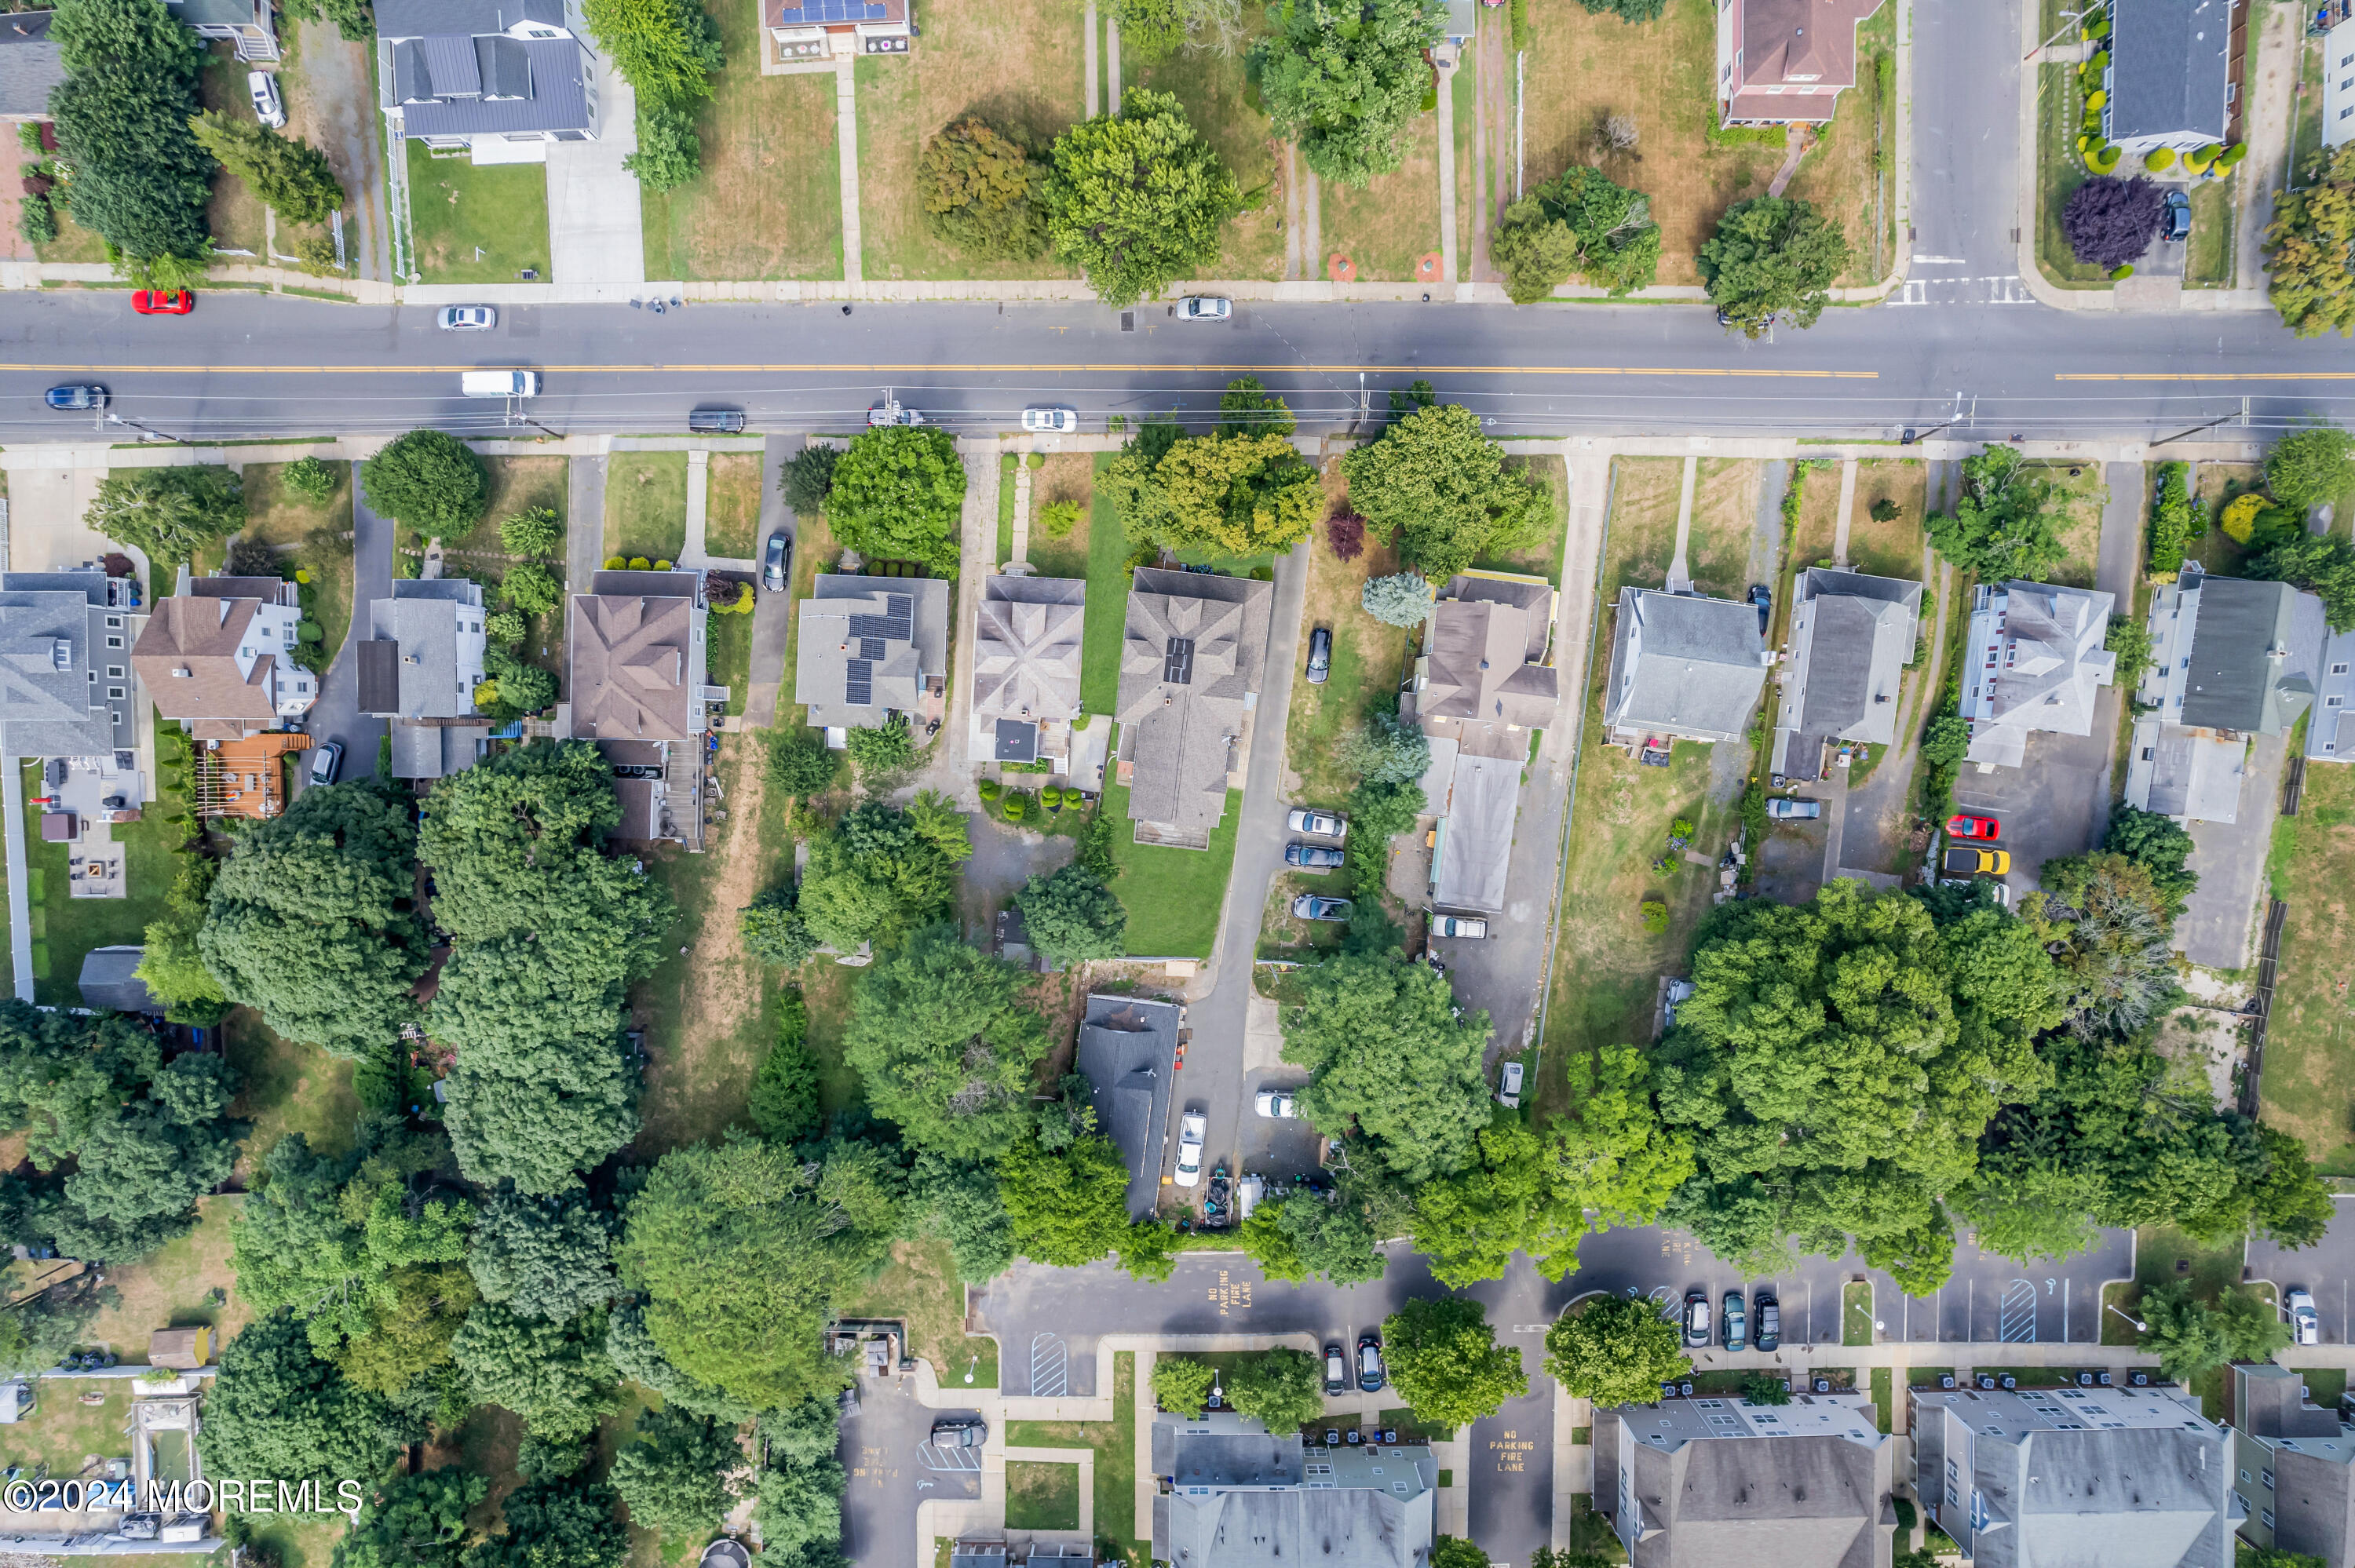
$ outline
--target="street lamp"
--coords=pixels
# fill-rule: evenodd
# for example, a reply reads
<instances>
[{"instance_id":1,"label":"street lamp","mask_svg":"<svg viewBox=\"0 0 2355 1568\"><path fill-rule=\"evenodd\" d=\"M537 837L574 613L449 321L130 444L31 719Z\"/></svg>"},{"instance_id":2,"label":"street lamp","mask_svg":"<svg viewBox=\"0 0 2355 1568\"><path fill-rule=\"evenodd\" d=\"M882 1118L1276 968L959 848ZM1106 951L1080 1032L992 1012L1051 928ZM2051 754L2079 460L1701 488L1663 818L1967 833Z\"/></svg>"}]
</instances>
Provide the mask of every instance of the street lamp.
<instances>
[{"instance_id":1,"label":"street lamp","mask_svg":"<svg viewBox=\"0 0 2355 1568\"><path fill-rule=\"evenodd\" d=\"M2147 1332L2147 1325L2126 1313L2115 1304L2105 1304L2107 1310L2115 1313L2131 1325L2137 1333Z\"/></svg>"}]
</instances>

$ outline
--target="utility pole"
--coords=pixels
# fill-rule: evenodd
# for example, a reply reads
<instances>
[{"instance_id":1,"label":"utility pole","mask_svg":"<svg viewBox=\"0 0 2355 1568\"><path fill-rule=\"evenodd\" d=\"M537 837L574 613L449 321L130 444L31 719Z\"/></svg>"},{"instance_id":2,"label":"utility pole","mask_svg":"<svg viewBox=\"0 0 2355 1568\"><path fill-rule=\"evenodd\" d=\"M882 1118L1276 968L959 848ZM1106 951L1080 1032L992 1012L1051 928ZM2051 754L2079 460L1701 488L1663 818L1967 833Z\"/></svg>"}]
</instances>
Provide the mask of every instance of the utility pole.
<instances>
[{"instance_id":1,"label":"utility pole","mask_svg":"<svg viewBox=\"0 0 2355 1568\"><path fill-rule=\"evenodd\" d=\"M2249 421L2250 399L2243 397L2240 410L2203 422L2153 442L2152 446L2164 446L2222 424L2237 421L2244 425Z\"/></svg>"},{"instance_id":2,"label":"utility pole","mask_svg":"<svg viewBox=\"0 0 2355 1568\"><path fill-rule=\"evenodd\" d=\"M144 435L152 435L167 441L185 446L193 446L197 443L154 429L143 423L110 412L105 417L110 423L140 430Z\"/></svg>"},{"instance_id":3,"label":"utility pole","mask_svg":"<svg viewBox=\"0 0 2355 1568\"><path fill-rule=\"evenodd\" d=\"M1912 445L1925 441L1938 431L1964 422L1966 417L1958 415L1927 429L1917 431L1910 428L1903 429L1899 445Z\"/></svg>"}]
</instances>

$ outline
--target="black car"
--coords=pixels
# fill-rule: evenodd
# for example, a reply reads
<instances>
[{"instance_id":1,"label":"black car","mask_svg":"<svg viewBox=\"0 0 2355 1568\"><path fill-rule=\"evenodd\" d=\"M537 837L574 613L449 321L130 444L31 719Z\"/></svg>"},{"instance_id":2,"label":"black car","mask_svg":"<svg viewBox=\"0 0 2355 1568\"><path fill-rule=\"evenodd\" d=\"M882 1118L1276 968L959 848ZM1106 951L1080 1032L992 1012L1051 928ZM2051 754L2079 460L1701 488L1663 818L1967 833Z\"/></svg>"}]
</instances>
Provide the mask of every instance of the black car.
<instances>
[{"instance_id":1,"label":"black car","mask_svg":"<svg viewBox=\"0 0 2355 1568\"><path fill-rule=\"evenodd\" d=\"M698 433L740 433L746 429L746 415L742 409L720 407L704 407L692 409L689 416L689 430Z\"/></svg>"},{"instance_id":2,"label":"black car","mask_svg":"<svg viewBox=\"0 0 2355 1568\"><path fill-rule=\"evenodd\" d=\"M1309 684L1323 684L1328 679L1331 666L1332 636L1328 628L1317 627L1312 632L1305 674Z\"/></svg>"},{"instance_id":3,"label":"black car","mask_svg":"<svg viewBox=\"0 0 2355 1568\"><path fill-rule=\"evenodd\" d=\"M1748 601L1758 609L1762 639L1768 634L1771 621L1771 592L1764 584L1753 584L1749 591Z\"/></svg>"},{"instance_id":4,"label":"black car","mask_svg":"<svg viewBox=\"0 0 2355 1568\"><path fill-rule=\"evenodd\" d=\"M1779 1349L1779 1303L1771 1290L1762 1287L1754 1294L1753 1309L1754 1328L1753 1340L1755 1350L1765 1352L1773 1352Z\"/></svg>"},{"instance_id":5,"label":"black car","mask_svg":"<svg viewBox=\"0 0 2355 1568\"><path fill-rule=\"evenodd\" d=\"M2191 216L2188 195L2180 190L2169 190L2165 196L2163 238L2171 241L2182 241L2188 238L2191 226Z\"/></svg>"},{"instance_id":6,"label":"black car","mask_svg":"<svg viewBox=\"0 0 2355 1568\"><path fill-rule=\"evenodd\" d=\"M1318 870L1334 870L1343 867L1345 857L1343 850L1326 846L1318 846L1295 842L1287 846L1284 856L1285 863L1289 866Z\"/></svg>"},{"instance_id":7,"label":"black car","mask_svg":"<svg viewBox=\"0 0 2355 1568\"><path fill-rule=\"evenodd\" d=\"M1384 1385L1387 1376L1381 1356L1381 1345L1378 1337L1369 1334L1359 1337L1358 1344L1360 1391L1368 1393L1379 1392Z\"/></svg>"},{"instance_id":8,"label":"black car","mask_svg":"<svg viewBox=\"0 0 2355 1568\"><path fill-rule=\"evenodd\" d=\"M46 394L46 401L49 408L65 411L82 411L105 408L110 399L107 389L102 386L84 384L52 387Z\"/></svg>"},{"instance_id":9,"label":"black car","mask_svg":"<svg viewBox=\"0 0 2355 1568\"><path fill-rule=\"evenodd\" d=\"M762 575L763 587L772 591L783 591L790 581L792 543L787 535L781 531L771 535L765 550Z\"/></svg>"}]
</instances>

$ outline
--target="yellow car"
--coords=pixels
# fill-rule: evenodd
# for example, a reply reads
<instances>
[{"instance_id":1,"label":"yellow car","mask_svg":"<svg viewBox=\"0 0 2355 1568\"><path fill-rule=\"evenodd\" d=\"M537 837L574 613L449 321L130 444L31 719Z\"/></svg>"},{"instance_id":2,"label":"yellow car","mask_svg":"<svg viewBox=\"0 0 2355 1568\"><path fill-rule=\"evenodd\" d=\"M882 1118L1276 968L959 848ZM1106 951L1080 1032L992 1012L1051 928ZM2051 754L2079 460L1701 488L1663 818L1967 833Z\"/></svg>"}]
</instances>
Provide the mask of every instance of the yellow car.
<instances>
[{"instance_id":1,"label":"yellow car","mask_svg":"<svg viewBox=\"0 0 2355 1568\"><path fill-rule=\"evenodd\" d=\"M1990 874L1998 876L2008 874L2010 868L2010 858L2008 851L1973 846L1956 845L1947 850L1944 863L1944 871L1950 875Z\"/></svg>"}]
</instances>

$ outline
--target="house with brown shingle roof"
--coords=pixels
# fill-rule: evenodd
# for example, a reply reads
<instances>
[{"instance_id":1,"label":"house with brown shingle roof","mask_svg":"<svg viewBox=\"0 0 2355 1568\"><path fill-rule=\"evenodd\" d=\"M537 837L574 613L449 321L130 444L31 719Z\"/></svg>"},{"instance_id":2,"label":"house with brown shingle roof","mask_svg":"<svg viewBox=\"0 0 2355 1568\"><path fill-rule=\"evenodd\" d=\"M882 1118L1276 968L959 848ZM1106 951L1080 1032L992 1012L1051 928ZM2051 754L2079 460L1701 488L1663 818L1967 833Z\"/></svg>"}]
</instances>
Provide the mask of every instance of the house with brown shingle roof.
<instances>
[{"instance_id":1,"label":"house with brown shingle roof","mask_svg":"<svg viewBox=\"0 0 2355 1568\"><path fill-rule=\"evenodd\" d=\"M296 584L275 577L211 577L193 579L183 565L173 597L156 604L133 649L133 668L164 717L182 722L197 740L234 740L277 728L307 712L316 700L319 678L293 662L302 618Z\"/></svg>"},{"instance_id":2,"label":"house with brown shingle roof","mask_svg":"<svg viewBox=\"0 0 2355 1568\"><path fill-rule=\"evenodd\" d=\"M557 736L594 741L614 768L624 813L623 839L674 839L698 852L702 846L703 756L709 703L726 703L728 688L706 685L708 601L701 572L601 571L592 576L590 593L572 595L567 649L568 699L558 706Z\"/></svg>"},{"instance_id":3,"label":"house with brown shingle roof","mask_svg":"<svg viewBox=\"0 0 2355 1568\"><path fill-rule=\"evenodd\" d=\"M1829 122L1834 117L1838 93L1857 84L1857 27L1878 9L1882 0L1717 0L1718 74L1716 94L1725 126Z\"/></svg>"}]
</instances>

